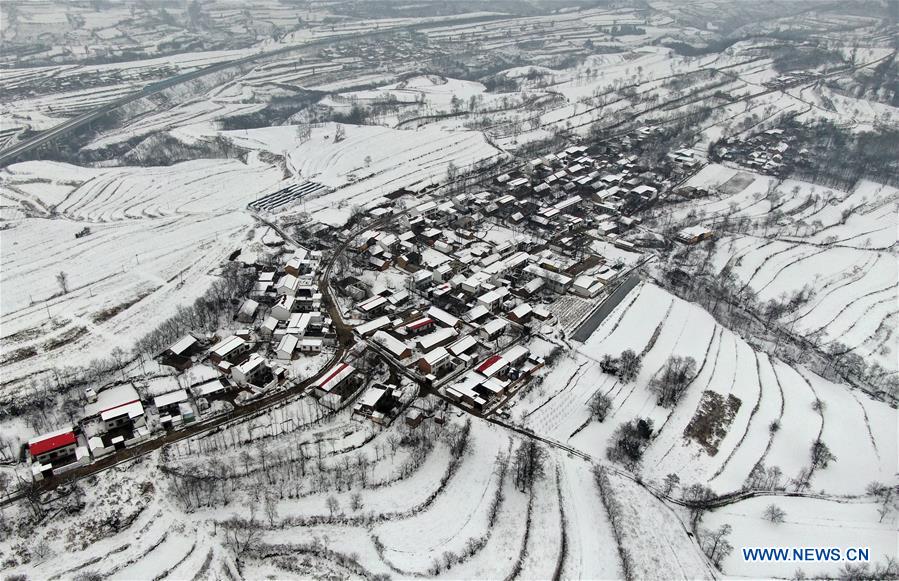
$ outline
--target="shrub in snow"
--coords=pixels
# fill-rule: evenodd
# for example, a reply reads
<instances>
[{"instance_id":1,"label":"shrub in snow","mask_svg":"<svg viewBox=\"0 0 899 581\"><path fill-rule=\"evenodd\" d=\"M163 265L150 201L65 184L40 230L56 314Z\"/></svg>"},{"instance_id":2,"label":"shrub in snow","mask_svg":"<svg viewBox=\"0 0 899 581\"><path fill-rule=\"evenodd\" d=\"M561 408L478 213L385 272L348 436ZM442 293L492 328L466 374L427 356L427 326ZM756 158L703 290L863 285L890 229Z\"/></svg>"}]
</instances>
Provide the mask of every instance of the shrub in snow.
<instances>
[{"instance_id":1,"label":"shrub in snow","mask_svg":"<svg viewBox=\"0 0 899 581\"><path fill-rule=\"evenodd\" d=\"M652 434L653 424L652 419L643 419L637 418L631 421L619 425L612 437L612 445L607 448L607 457L611 460L623 464L630 469L635 469L641 458Z\"/></svg>"},{"instance_id":2,"label":"shrub in snow","mask_svg":"<svg viewBox=\"0 0 899 581\"><path fill-rule=\"evenodd\" d=\"M773 523L783 523L786 515L785 511L773 504L769 504L766 509L764 515L766 519Z\"/></svg>"}]
</instances>

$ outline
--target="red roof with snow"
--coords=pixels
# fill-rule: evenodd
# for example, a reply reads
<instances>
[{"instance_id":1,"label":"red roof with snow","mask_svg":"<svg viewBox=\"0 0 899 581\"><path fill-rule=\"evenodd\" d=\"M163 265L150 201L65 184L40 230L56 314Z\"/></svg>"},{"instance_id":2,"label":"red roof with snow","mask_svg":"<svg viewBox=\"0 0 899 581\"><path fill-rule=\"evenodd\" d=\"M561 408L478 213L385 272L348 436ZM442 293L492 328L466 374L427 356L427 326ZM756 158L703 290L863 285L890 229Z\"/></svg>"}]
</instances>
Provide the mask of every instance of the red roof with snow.
<instances>
[{"instance_id":1,"label":"red roof with snow","mask_svg":"<svg viewBox=\"0 0 899 581\"><path fill-rule=\"evenodd\" d=\"M409 324L408 328L415 330L434 322L431 318L425 318Z\"/></svg>"},{"instance_id":2,"label":"red roof with snow","mask_svg":"<svg viewBox=\"0 0 899 581\"><path fill-rule=\"evenodd\" d=\"M349 365L345 363L340 363L333 368L316 383L319 385L323 385L327 383L342 371Z\"/></svg>"},{"instance_id":3,"label":"red roof with snow","mask_svg":"<svg viewBox=\"0 0 899 581\"><path fill-rule=\"evenodd\" d=\"M345 363L341 363L336 365L331 369L317 381L313 385L317 388L326 392L330 392L332 388L340 384L345 379L354 373L355 368Z\"/></svg>"},{"instance_id":4,"label":"red roof with snow","mask_svg":"<svg viewBox=\"0 0 899 581\"><path fill-rule=\"evenodd\" d=\"M482 372L501 359L501 355L493 355L486 360L480 365L478 366L477 371Z\"/></svg>"},{"instance_id":5,"label":"red roof with snow","mask_svg":"<svg viewBox=\"0 0 899 581\"><path fill-rule=\"evenodd\" d=\"M36 456L76 443L77 439L73 431L62 433L58 433L39 440L29 442L29 451L32 456Z\"/></svg>"}]
</instances>

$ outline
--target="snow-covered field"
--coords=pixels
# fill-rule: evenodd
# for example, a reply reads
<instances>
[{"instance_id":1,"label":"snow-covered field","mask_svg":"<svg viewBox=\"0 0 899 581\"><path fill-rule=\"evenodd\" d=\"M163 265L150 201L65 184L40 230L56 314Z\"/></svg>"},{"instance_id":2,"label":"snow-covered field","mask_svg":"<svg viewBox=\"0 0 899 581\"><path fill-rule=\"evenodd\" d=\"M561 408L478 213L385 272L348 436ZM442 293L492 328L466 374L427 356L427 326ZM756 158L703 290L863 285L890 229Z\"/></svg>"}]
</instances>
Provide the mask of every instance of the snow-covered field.
<instances>
[{"instance_id":1,"label":"snow-covered field","mask_svg":"<svg viewBox=\"0 0 899 581\"><path fill-rule=\"evenodd\" d=\"M686 484L707 483L719 494L739 490L756 464L780 467L786 483L810 465L810 447L818 437L829 446L838 459L826 468L815 471L809 488L835 494L861 494L870 480L888 480L897 470L896 410L856 390L826 380L801 367L793 367L759 352L729 330L718 325L705 311L646 282L634 289L583 345L549 371L541 386L513 406L514 419L540 434L573 446L602 461L612 433L618 425L638 417L652 419L656 431L643 459L641 472L647 480L659 481L672 472ZM689 424L700 411L704 393L711 391L725 398L734 396L740 405L717 442L714 453L686 432ZM672 410L659 406L648 385L671 355L693 357L697 372L684 396ZM627 348L643 355L643 366L635 382L624 384L599 370L599 362L604 354L618 355ZM606 393L613 401L612 409L604 422L591 421L588 402L597 393ZM782 427L774 433L769 428L774 420ZM862 481L856 477L861 471L868 476ZM816 409L817 399L824 403Z\"/></svg>"},{"instance_id":2,"label":"snow-covered field","mask_svg":"<svg viewBox=\"0 0 899 581\"><path fill-rule=\"evenodd\" d=\"M882 563L886 558L896 558L896 516L881 521L875 503L860 500L842 501L808 498L792 498L775 496L745 500L709 513L705 519L705 524L713 528L728 524L734 528L729 542L737 549L723 562L722 569L730 575L749 578L773 577L792 578L800 568L808 576L822 575L834 577L845 563L823 562L770 561L764 562L744 560L741 548L748 547L838 547L844 555L848 548L868 548L871 562ZM764 517L766 509L771 503L786 512L783 523L772 523Z\"/></svg>"},{"instance_id":3,"label":"snow-covered field","mask_svg":"<svg viewBox=\"0 0 899 581\"><path fill-rule=\"evenodd\" d=\"M810 300L795 311L784 315L784 323L796 331L817 339L825 348L838 343L892 372L897 372L895 340L899 314L895 299L899 268L894 249L897 241L896 214L899 209L899 189L863 180L852 193L792 180L776 183L773 178L714 164L706 167L689 181L688 185L722 191L721 195L683 206L675 211L675 217L685 217L689 211L699 211L699 221L716 230L726 214L732 220L745 217L755 222L747 233L726 229L721 234L712 262L718 269L729 267L742 284L752 289L760 301L778 300L809 287L812 292ZM738 175L745 177L741 184L748 182L742 190L734 191L726 185ZM782 211L782 217L775 225L762 222L774 210Z\"/></svg>"},{"instance_id":4,"label":"snow-covered field","mask_svg":"<svg viewBox=\"0 0 899 581\"><path fill-rule=\"evenodd\" d=\"M304 210L323 223L340 225L348 219L353 207L362 208L401 188L420 189L426 185L443 183L450 162L458 168L470 167L473 163L496 158L502 154L486 141L482 133L475 131L445 131L435 127L426 127L419 130L399 130L375 126L340 125L345 134L344 138L335 142L336 124L331 123L313 129L305 142L297 136L297 127L291 126L220 132L239 147L257 151L264 151L284 156L288 169L294 177L314 181L335 189L327 195L303 201Z\"/></svg>"},{"instance_id":5,"label":"snow-covered field","mask_svg":"<svg viewBox=\"0 0 899 581\"><path fill-rule=\"evenodd\" d=\"M36 161L10 166L1 175L0 193L6 206L16 212L0 236L3 245L2 294L2 347L4 362L3 398L28 388L23 378L40 379L54 367L86 365L91 359L107 357L116 346L128 351L135 341L178 308L204 293L228 255L253 242L247 238L254 223L243 207L281 181L281 172L268 164L205 159L167 167L91 169ZM61 271L67 276L65 293L57 277ZM88 236L74 237L85 227L90 229ZM20 359L23 350L33 353Z\"/></svg>"},{"instance_id":6,"label":"snow-covered field","mask_svg":"<svg viewBox=\"0 0 899 581\"><path fill-rule=\"evenodd\" d=\"M41 577L70 576L82 571L95 571L112 578L213 577L225 571L250 579L269 573L278 577L318 575L327 570L404 577L424 575L445 578L502 578L516 571L524 578L550 578L557 572L568 578L614 578L622 575L616 544L588 462L548 449L544 473L529 492L517 489L510 457L522 442L518 436L486 422L455 417L444 427L429 421L412 432L397 423L385 429L350 421L343 411L311 422L275 436L261 419L234 424L229 433L193 438L166 452L100 474L86 490L84 507L57 519L58 527L90 527L89 537L60 538L40 529L33 533L32 546L40 546L40 555L8 538L0 546L9 554L5 569ZM656 528L652 542L635 543L630 552L644 575L686 579L708 574L701 554L672 511L629 479L615 478L615 493L623 502L649 506L650 521L635 513L625 515L635 539ZM234 517L253 520L261 552L244 553L235 562L228 520ZM343 489L335 483L345 462L357 463L362 457L371 476L363 487L355 473L353 486ZM199 497L184 496L185 471L195 475L218 474L217 484ZM293 471L300 471L267 501L257 490L261 484L266 490ZM681 555L679 569L667 570L668 553ZM431 440L420 460L414 460L422 436ZM285 409L281 416L301 417ZM123 521L115 525L116 510ZM265 440L265 448L251 446ZM283 417L270 423L283 425Z\"/></svg>"}]
</instances>

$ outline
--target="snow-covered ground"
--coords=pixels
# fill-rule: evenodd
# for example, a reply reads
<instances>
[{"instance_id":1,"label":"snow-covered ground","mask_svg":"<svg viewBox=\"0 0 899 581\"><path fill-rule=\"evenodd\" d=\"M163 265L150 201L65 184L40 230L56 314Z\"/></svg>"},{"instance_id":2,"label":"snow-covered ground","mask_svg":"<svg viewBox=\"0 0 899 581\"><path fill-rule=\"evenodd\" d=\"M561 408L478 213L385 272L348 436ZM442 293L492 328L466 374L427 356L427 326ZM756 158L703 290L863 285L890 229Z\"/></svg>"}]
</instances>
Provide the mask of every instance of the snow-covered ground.
<instances>
[{"instance_id":1,"label":"snow-covered ground","mask_svg":"<svg viewBox=\"0 0 899 581\"><path fill-rule=\"evenodd\" d=\"M641 472L647 480L660 481L669 473L677 474L684 484L703 483L722 493L740 490L755 465L778 466L784 474L784 484L810 465L810 446L819 436L838 457L829 467L815 471L809 488L835 494L861 494L870 480L888 480L897 470L896 410L858 391L826 380L801 367L795 367L756 351L736 334L718 324L705 311L645 282L633 290L584 343L548 371L540 387L513 404L513 418L539 434L573 446L602 461L616 426L638 417L652 419L656 431L644 457ZM700 412L706 392L738 398L739 407L716 443L714 453L686 432L689 424ZM672 409L660 407L649 384L672 354L696 360L696 374L682 400ZM617 356L627 348L643 355L642 369L634 382L625 384L600 370L599 362L605 353ZM591 421L588 403L596 393L605 393L613 400L612 408L604 422ZM774 433L768 428L776 420L782 428ZM862 481L855 477L861 470L869 476ZM824 402L820 410L814 408L817 400Z\"/></svg>"},{"instance_id":2,"label":"snow-covered ground","mask_svg":"<svg viewBox=\"0 0 899 581\"><path fill-rule=\"evenodd\" d=\"M306 141L298 137L298 127L284 126L223 132L219 133L238 146L252 150L270 152L284 157L288 170L297 179L311 180L334 189L329 194L301 201L304 210L323 223L340 225L348 219L354 206L362 208L401 188L420 189L426 185L442 183L445 179L449 163L463 169L477 162L496 158L502 154L486 141L482 133L475 131L446 131L430 126L417 130L400 130L374 126L339 125L346 137L335 141L338 124L330 123L314 128Z\"/></svg>"},{"instance_id":3,"label":"snow-covered ground","mask_svg":"<svg viewBox=\"0 0 899 581\"><path fill-rule=\"evenodd\" d=\"M86 365L91 359L107 357L116 346L126 350L165 318L203 294L230 253L250 245L254 221L244 209L246 204L282 181L278 168L251 160L248 164L233 160L198 160L167 167L91 169L37 161L10 166L0 176L0 197L18 212L0 236L3 245L2 294L2 349L4 358L18 359L16 352L33 349L35 354L4 364L3 398L28 388L21 378L40 378L54 367ZM65 272L65 293L57 276ZM87 227L90 234L79 238L74 237Z\"/></svg>"},{"instance_id":4,"label":"snow-covered ground","mask_svg":"<svg viewBox=\"0 0 899 581\"><path fill-rule=\"evenodd\" d=\"M718 269L729 267L741 282L753 290L760 301L778 300L808 287L813 292L809 301L784 317L783 322L795 331L817 339L824 348L838 343L892 372L898 371L894 347L899 315L894 298L899 267L893 250L897 242L896 213L899 209L899 189L863 180L852 193L792 180L777 183L773 178L712 163L700 171L687 184L722 192L719 196L681 206L675 212L675 219L696 210L700 222L715 230L726 214L732 219L744 217L756 222L748 232L722 231L712 260ZM762 221L775 209L784 214L778 224L766 225Z\"/></svg>"},{"instance_id":5,"label":"snow-covered ground","mask_svg":"<svg viewBox=\"0 0 899 581\"><path fill-rule=\"evenodd\" d=\"M517 569L526 578L548 578L558 571L571 578L616 578L622 573L615 539L588 463L547 448L543 473L529 492L517 489L511 457L523 441L514 433L481 421L454 416L442 427L429 420L412 432L397 422L387 428L351 421L345 412L315 418L296 413L301 400L268 426L283 425L286 417L306 417L304 425L275 434L261 419L240 421L226 433L179 442L177 448L101 473L90 485L78 484L86 493L83 507L55 518L56 526L75 529L91 528L89 536L59 537L44 526L30 532L30 546L16 544L14 537L0 542L8 557L4 569L42 577L69 576L81 571L94 571L116 579L164 576L212 578L226 569L248 578L267 573L279 576L347 567L345 559L354 560L366 573L405 577L421 574L449 579L505 577ZM639 539L655 529L654 542L634 543L630 553L645 575L689 579L707 574L704 559L674 513L631 480L615 477L615 493L625 502L650 509L651 522L628 514L629 535ZM244 552L238 564L225 522L233 516L255 519L255 541L269 557ZM335 488L335 478L346 461L354 462L362 454L373 477L366 487ZM219 473L217 486L197 498L183 495L184 473L201 474ZM409 437L429 437L434 443L421 462L403 470L417 444L399 443ZM284 470L307 470L309 475L272 487L289 473ZM668 552L681 555L678 570L665 570ZM467 431L459 456L450 452L450 444ZM14 519L24 518L25 505L16 505L6 513ZM298 451L308 455L308 461L297 465ZM289 554L300 557L296 562L275 557ZM72 502L70 498L56 501L59 506ZM275 494L273 501L265 501L265 494Z\"/></svg>"},{"instance_id":6,"label":"snow-covered ground","mask_svg":"<svg viewBox=\"0 0 899 581\"><path fill-rule=\"evenodd\" d=\"M721 563L725 574L746 578L760 578L767 577L792 578L800 568L808 576L822 575L829 577L835 576L844 565L857 563L814 561L756 561L744 560L742 548L793 547L837 547L845 555L846 549L868 548L871 563L882 563L888 558L897 558L896 533L897 523L895 514L881 521L876 504L867 500L840 501L808 498L775 497L749 499L712 511L704 519L707 526L714 529L726 523L734 529L729 540L736 550ZM785 512L784 523L773 523L765 518L766 508L773 504Z\"/></svg>"}]
</instances>

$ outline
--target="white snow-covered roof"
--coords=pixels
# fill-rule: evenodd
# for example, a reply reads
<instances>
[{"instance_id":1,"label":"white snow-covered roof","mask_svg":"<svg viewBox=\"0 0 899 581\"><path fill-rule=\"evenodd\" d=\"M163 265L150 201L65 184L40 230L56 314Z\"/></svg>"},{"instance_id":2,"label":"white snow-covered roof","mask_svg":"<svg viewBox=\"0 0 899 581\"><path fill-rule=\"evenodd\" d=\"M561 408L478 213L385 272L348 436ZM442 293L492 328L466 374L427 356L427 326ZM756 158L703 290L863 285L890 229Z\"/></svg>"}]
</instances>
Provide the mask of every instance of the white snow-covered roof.
<instances>
[{"instance_id":1,"label":"white snow-covered roof","mask_svg":"<svg viewBox=\"0 0 899 581\"><path fill-rule=\"evenodd\" d=\"M488 315L490 312L484 305L478 304L467 312L464 317L470 322L475 321L479 319L484 316Z\"/></svg>"},{"instance_id":2,"label":"white snow-covered roof","mask_svg":"<svg viewBox=\"0 0 899 581\"><path fill-rule=\"evenodd\" d=\"M364 394L358 400L358 405L369 407L374 407L386 392L386 389L382 387L375 387L373 386L366 390Z\"/></svg>"},{"instance_id":3,"label":"white snow-covered roof","mask_svg":"<svg viewBox=\"0 0 899 581\"><path fill-rule=\"evenodd\" d=\"M127 402L109 409L105 410L100 413L101 420L105 421L125 415L132 419L138 417L143 414L143 408L142 403L138 400Z\"/></svg>"},{"instance_id":4,"label":"white snow-covered roof","mask_svg":"<svg viewBox=\"0 0 899 581\"><path fill-rule=\"evenodd\" d=\"M154 398L154 405L159 408L185 401L189 398L186 389L182 389L161 395Z\"/></svg>"},{"instance_id":5,"label":"white snow-covered roof","mask_svg":"<svg viewBox=\"0 0 899 581\"><path fill-rule=\"evenodd\" d=\"M456 356L461 355L476 345L477 343L476 339L471 335L467 335L462 337L447 347L447 350L452 354Z\"/></svg>"},{"instance_id":6,"label":"white snow-covered roof","mask_svg":"<svg viewBox=\"0 0 899 581\"><path fill-rule=\"evenodd\" d=\"M364 301L357 306L358 310L365 312L369 312L381 306L387 302L387 298L377 295Z\"/></svg>"},{"instance_id":7,"label":"white snow-covered roof","mask_svg":"<svg viewBox=\"0 0 899 581\"><path fill-rule=\"evenodd\" d=\"M285 334L282 338L276 350L281 353L292 354L295 349L298 342L298 336L291 334Z\"/></svg>"},{"instance_id":8,"label":"white snow-covered roof","mask_svg":"<svg viewBox=\"0 0 899 581\"><path fill-rule=\"evenodd\" d=\"M379 330L372 336L372 340L386 349L392 354L397 357L402 356L403 352L409 349L407 345L384 331Z\"/></svg>"},{"instance_id":9,"label":"white snow-covered roof","mask_svg":"<svg viewBox=\"0 0 899 581\"><path fill-rule=\"evenodd\" d=\"M509 365L509 361L500 355L493 355L477 366L476 371L482 374L486 377L492 377Z\"/></svg>"},{"instance_id":10,"label":"white snow-covered roof","mask_svg":"<svg viewBox=\"0 0 899 581\"><path fill-rule=\"evenodd\" d=\"M295 291L300 285L300 280L296 276L289 274L285 274L279 281L277 286L279 290Z\"/></svg>"},{"instance_id":11,"label":"white snow-covered roof","mask_svg":"<svg viewBox=\"0 0 899 581\"><path fill-rule=\"evenodd\" d=\"M197 343L197 339L191 335L188 334L183 337L173 344L168 350L175 355L180 355L189 349L195 344Z\"/></svg>"},{"instance_id":12,"label":"white snow-covered roof","mask_svg":"<svg viewBox=\"0 0 899 581\"><path fill-rule=\"evenodd\" d=\"M506 327L506 323L503 319L495 318L482 325L481 329L491 336L502 331Z\"/></svg>"},{"instance_id":13,"label":"white snow-covered roof","mask_svg":"<svg viewBox=\"0 0 899 581\"><path fill-rule=\"evenodd\" d=\"M260 303L252 299L248 299L244 301L239 310L239 314L249 316L253 316L258 308Z\"/></svg>"},{"instance_id":14,"label":"white snow-covered roof","mask_svg":"<svg viewBox=\"0 0 899 581\"><path fill-rule=\"evenodd\" d=\"M574 205L582 201L581 195L575 195L559 202L554 205L555 210L562 210Z\"/></svg>"},{"instance_id":15,"label":"white snow-covered roof","mask_svg":"<svg viewBox=\"0 0 899 581\"><path fill-rule=\"evenodd\" d=\"M391 321L388 316L384 315L360 325L356 327L356 331L361 335L367 335L373 332L384 328L390 325Z\"/></svg>"},{"instance_id":16,"label":"white snow-covered roof","mask_svg":"<svg viewBox=\"0 0 899 581\"><path fill-rule=\"evenodd\" d=\"M97 401L85 405L85 416L89 417L101 414L103 412L135 401L139 401L139 396L135 388L130 384L122 384L100 391L97 395Z\"/></svg>"},{"instance_id":17,"label":"white snow-covered roof","mask_svg":"<svg viewBox=\"0 0 899 581\"><path fill-rule=\"evenodd\" d=\"M542 278L536 277L524 285L523 290L529 294L533 293L540 289L544 285L544 281Z\"/></svg>"},{"instance_id":18,"label":"white snow-covered roof","mask_svg":"<svg viewBox=\"0 0 899 581\"><path fill-rule=\"evenodd\" d=\"M527 272L544 279L558 282L559 284L566 285L571 282L571 277L566 275L548 270L535 264L529 264L525 269Z\"/></svg>"},{"instance_id":19,"label":"white snow-covered roof","mask_svg":"<svg viewBox=\"0 0 899 581\"><path fill-rule=\"evenodd\" d=\"M427 312L427 315L431 318L449 327L454 327L458 324L459 320L458 318L443 310L433 305Z\"/></svg>"},{"instance_id":20,"label":"white snow-covered roof","mask_svg":"<svg viewBox=\"0 0 899 581\"><path fill-rule=\"evenodd\" d=\"M450 356L448 350L444 347L439 347L424 355L423 358L427 363L433 366L441 362Z\"/></svg>"},{"instance_id":21,"label":"white snow-covered roof","mask_svg":"<svg viewBox=\"0 0 899 581\"><path fill-rule=\"evenodd\" d=\"M409 292L404 290L394 292L386 298L392 305L396 305L401 303L408 299L410 296Z\"/></svg>"},{"instance_id":22,"label":"white snow-covered roof","mask_svg":"<svg viewBox=\"0 0 899 581\"><path fill-rule=\"evenodd\" d=\"M499 287L481 295L477 300L481 303L488 304L492 304L508 295L509 291L506 287Z\"/></svg>"},{"instance_id":23,"label":"white snow-covered roof","mask_svg":"<svg viewBox=\"0 0 899 581\"><path fill-rule=\"evenodd\" d=\"M246 361L235 367L235 370L238 370L245 375L252 373L256 369L265 363L265 359L257 353L252 353Z\"/></svg>"},{"instance_id":24,"label":"white snow-covered roof","mask_svg":"<svg viewBox=\"0 0 899 581\"><path fill-rule=\"evenodd\" d=\"M246 343L245 340L235 335L232 335L223 339L213 346L211 352L217 356L223 358Z\"/></svg>"},{"instance_id":25,"label":"white snow-covered roof","mask_svg":"<svg viewBox=\"0 0 899 581\"><path fill-rule=\"evenodd\" d=\"M634 187L631 191L639 195L647 194L650 195L654 195L657 191L657 189L651 186L644 184Z\"/></svg>"},{"instance_id":26,"label":"white snow-covered roof","mask_svg":"<svg viewBox=\"0 0 899 581\"><path fill-rule=\"evenodd\" d=\"M522 303L516 307L510 313L519 319L525 317L531 313L532 309L530 305L526 303Z\"/></svg>"},{"instance_id":27,"label":"white snow-covered roof","mask_svg":"<svg viewBox=\"0 0 899 581\"><path fill-rule=\"evenodd\" d=\"M529 350L525 347L521 345L515 345L503 354L503 358L507 360L511 363L515 362L524 358L528 356Z\"/></svg>"},{"instance_id":28,"label":"white snow-covered roof","mask_svg":"<svg viewBox=\"0 0 899 581\"><path fill-rule=\"evenodd\" d=\"M682 229L678 234L678 236L686 239L702 236L711 233L711 230L705 227L700 225L696 225Z\"/></svg>"},{"instance_id":29,"label":"white snow-covered roof","mask_svg":"<svg viewBox=\"0 0 899 581\"><path fill-rule=\"evenodd\" d=\"M429 351L436 345L457 335L457 332L452 328L440 328L433 332L418 339L419 344L424 351Z\"/></svg>"}]
</instances>

